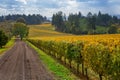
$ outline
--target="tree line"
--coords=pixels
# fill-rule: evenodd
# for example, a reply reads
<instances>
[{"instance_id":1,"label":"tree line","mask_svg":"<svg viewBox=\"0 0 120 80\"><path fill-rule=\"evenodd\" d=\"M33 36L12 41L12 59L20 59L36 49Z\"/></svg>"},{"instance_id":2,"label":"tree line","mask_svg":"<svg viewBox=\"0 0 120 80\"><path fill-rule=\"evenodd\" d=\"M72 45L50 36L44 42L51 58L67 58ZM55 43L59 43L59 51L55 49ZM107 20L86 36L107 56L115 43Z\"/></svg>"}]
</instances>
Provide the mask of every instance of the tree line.
<instances>
[{"instance_id":1,"label":"tree line","mask_svg":"<svg viewBox=\"0 0 120 80\"><path fill-rule=\"evenodd\" d=\"M81 13L81 12L75 14L71 13L70 13L68 17L60 11L58 13L54 14L53 13L52 20L52 25L54 25L56 30L62 32L70 33L75 34L98 34L113 33L117 33L118 31L118 27L116 27L120 25L120 19L116 16L112 16L108 14L104 14L99 11L99 13L97 14L93 14L90 12L86 15L88 16L83 16Z\"/></svg>"},{"instance_id":2,"label":"tree line","mask_svg":"<svg viewBox=\"0 0 120 80\"><path fill-rule=\"evenodd\" d=\"M15 21L19 18L21 17L25 19L27 25L28 24L40 24L46 21L48 21L47 18L42 16L43 15L38 14L34 14L30 15L31 14L27 15L23 14L24 15L16 14L9 15L11 14L4 16L0 16L0 22L4 22L5 20L9 21L7 20Z\"/></svg>"}]
</instances>

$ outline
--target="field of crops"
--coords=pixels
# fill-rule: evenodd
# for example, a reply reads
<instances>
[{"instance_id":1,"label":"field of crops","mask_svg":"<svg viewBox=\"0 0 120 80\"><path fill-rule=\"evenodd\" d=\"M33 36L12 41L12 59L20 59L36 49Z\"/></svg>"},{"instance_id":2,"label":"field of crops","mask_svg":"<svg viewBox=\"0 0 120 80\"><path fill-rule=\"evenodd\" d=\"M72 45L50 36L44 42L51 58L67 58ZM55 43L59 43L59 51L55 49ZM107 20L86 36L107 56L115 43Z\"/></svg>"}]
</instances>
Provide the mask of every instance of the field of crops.
<instances>
[{"instance_id":1,"label":"field of crops","mask_svg":"<svg viewBox=\"0 0 120 80\"><path fill-rule=\"evenodd\" d=\"M98 76L100 80L104 79L105 80L119 80L120 78L120 34L114 34L108 35L110 34L102 35L85 35L81 36L69 34L62 33L54 31L54 27L53 27L49 24L44 24L42 25L37 25L33 27L30 27L30 33L28 41L29 41L39 48L41 49L50 55L55 57L62 62L69 65L70 68L74 68L77 74L78 73L83 73L81 74L88 76L86 77L91 77L89 73L88 74L88 69L92 70ZM93 79L98 79L96 78L95 78Z\"/></svg>"},{"instance_id":2,"label":"field of crops","mask_svg":"<svg viewBox=\"0 0 120 80\"><path fill-rule=\"evenodd\" d=\"M117 42L120 38L120 34L112 34L98 35L75 35L63 33L55 31L54 32L54 27L50 24L44 24L40 25L30 25L29 28L30 26L29 39L42 40L49 41L47 40L51 41L49 40L59 41L63 41L74 42L79 40L92 42L101 41L107 41L109 44L109 41L116 40Z\"/></svg>"}]
</instances>

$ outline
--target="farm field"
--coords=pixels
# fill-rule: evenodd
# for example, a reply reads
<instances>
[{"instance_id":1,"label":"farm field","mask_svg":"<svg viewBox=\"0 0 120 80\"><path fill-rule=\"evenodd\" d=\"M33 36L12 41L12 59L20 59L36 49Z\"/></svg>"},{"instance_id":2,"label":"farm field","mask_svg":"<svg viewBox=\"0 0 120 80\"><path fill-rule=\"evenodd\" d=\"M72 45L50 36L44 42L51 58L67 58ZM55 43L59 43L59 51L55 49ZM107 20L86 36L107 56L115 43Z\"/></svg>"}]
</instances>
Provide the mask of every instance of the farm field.
<instances>
[{"instance_id":1,"label":"farm field","mask_svg":"<svg viewBox=\"0 0 120 80\"><path fill-rule=\"evenodd\" d=\"M54 56L55 57L62 62L67 64L71 70L72 69L73 69L79 73L79 72L86 76L86 78L88 77L93 80L100 80L119 80L119 74L120 68L119 70L120 52L120 34L114 34L96 35L78 35L66 34L54 31L54 27L53 27L49 24L43 24L41 25L37 25L33 27L31 25L30 29L29 42L30 42L50 55ZM45 35L40 35L43 34ZM37 34L39 35L36 35Z\"/></svg>"},{"instance_id":2,"label":"farm field","mask_svg":"<svg viewBox=\"0 0 120 80\"><path fill-rule=\"evenodd\" d=\"M58 37L63 36L67 36L65 35L70 36L72 35L70 34L68 34L55 31L55 28L50 24L43 24L39 25L29 25L30 29L29 32L29 36L27 37L37 39L43 38L46 37L44 38L49 37L57 37L60 36Z\"/></svg>"},{"instance_id":3,"label":"farm field","mask_svg":"<svg viewBox=\"0 0 120 80\"><path fill-rule=\"evenodd\" d=\"M29 34L28 38L31 39L43 40L48 41L48 40L51 41L49 40L60 41L65 41L74 42L79 40L88 41L100 41L104 40L105 41L106 40L107 41L115 39L118 40L120 39L120 34L109 34L95 35L76 35L63 33L55 31L54 28L51 24L43 24L41 25L30 25L29 28L30 26Z\"/></svg>"},{"instance_id":4,"label":"farm field","mask_svg":"<svg viewBox=\"0 0 120 80\"><path fill-rule=\"evenodd\" d=\"M38 25L30 26L29 38L28 36L29 39L37 40L52 41L59 41L57 42L62 41L72 42L81 41L85 41L93 43L98 42L105 42L110 44L115 43L115 44L119 44L120 36L120 34L109 34L95 35L76 35L63 33L55 31L53 26L50 24L41 24L43 25Z\"/></svg>"}]
</instances>

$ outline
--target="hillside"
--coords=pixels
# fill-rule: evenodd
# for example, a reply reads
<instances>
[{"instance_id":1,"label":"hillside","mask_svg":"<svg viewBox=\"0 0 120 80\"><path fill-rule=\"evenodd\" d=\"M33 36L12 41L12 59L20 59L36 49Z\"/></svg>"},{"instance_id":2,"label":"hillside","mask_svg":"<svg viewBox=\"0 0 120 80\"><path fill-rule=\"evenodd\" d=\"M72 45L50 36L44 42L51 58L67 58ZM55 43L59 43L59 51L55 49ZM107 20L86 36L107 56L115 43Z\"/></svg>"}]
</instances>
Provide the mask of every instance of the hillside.
<instances>
[{"instance_id":1,"label":"hillside","mask_svg":"<svg viewBox=\"0 0 120 80\"><path fill-rule=\"evenodd\" d=\"M39 25L29 25L30 29L29 34L29 38L39 39L44 38L51 37L55 37L66 36L70 36L73 34L68 34L55 31L53 26L50 24L43 24Z\"/></svg>"},{"instance_id":2,"label":"hillside","mask_svg":"<svg viewBox=\"0 0 120 80\"><path fill-rule=\"evenodd\" d=\"M29 25L30 28L29 33L29 37L28 38L32 39L47 40L63 41L65 40L66 41L71 41L69 42L74 41L82 40L87 41L91 41L96 40L94 41L101 39L101 40L104 39L108 40L109 39L119 39L120 34L108 34L94 35L78 35L68 34L60 32L58 32L54 30L54 26L53 26L50 24L43 24L39 25Z\"/></svg>"}]
</instances>

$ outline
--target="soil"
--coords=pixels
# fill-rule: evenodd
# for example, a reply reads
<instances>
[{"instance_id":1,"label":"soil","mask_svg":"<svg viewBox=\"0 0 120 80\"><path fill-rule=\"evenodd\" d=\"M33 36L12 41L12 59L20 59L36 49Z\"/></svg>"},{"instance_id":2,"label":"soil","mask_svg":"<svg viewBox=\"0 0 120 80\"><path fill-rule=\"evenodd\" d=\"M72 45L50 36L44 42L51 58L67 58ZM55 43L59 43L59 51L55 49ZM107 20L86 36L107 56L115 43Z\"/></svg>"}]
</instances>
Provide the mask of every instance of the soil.
<instances>
[{"instance_id":1,"label":"soil","mask_svg":"<svg viewBox=\"0 0 120 80\"><path fill-rule=\"evenodd\" d=\"M35 51L24 42L19 40L16 40L15 45L0 58L0 80L54 80L54 77L52 73L49 73L51 72L47 70L45 66L39 58L36 52L37 51Z\"/></svg>"}]
</instances>

